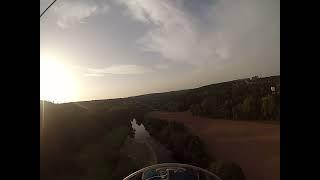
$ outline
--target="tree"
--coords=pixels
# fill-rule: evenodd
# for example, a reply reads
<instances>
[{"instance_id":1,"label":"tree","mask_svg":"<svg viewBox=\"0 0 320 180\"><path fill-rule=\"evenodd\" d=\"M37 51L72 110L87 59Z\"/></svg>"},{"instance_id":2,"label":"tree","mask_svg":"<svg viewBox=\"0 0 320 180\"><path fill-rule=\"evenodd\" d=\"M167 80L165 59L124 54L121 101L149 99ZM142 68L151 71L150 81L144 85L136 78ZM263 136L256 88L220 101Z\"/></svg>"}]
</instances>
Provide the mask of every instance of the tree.
<instances>
[{"instance_id":1,"label":"tree","mask_svg":"<svg viewBox=\"0 0 320 180\"><path fill-rule=\"evenodd\" d=\"M170 102L165 105L165 109L172 112L176 112L181 110L182 108L183 110L183 103L179 102Z\"/></svg>"},{"instance_id":2,"label":"tree","mask_svg":"<svg viewBox=\"0 0 320 180\"><path fill-rule=\"evenodd\" d=\"M231 118L232 118L232 113L233 115L232 110L232 99L226 99L223 106L224 112L224 117Z\"/></svg>"},{"instance_id":3,"label":"tree","mask_svg":"<svg viewBox=\"0 0 320 180\"><path fill-rule=\"evenodd\" d=\"M264 117L265 118L275 118L276 105L274 97L272 95L268 95L262 98L262 110L261 110Z\"/></svg>"},{"instance_id":4,"label":"tree","mask_svg":"<svg viewBox=\"0 0 320 180\"><path fill-rule=\"evenodd\" d=\"M241 104L236 104L238 105L234 105L232 108L232 115L233 119L239 119L241 116Z\"/></svg>"},{"instance_id":5,"label":"tree","mask_svg":"<svg viewBox=\"0 0 320 180\"><path fill-rule=\"evenodd\" d=\"M203 100L201 104L201 108L204 112L204 113L213 115L217 112L218 104L218 100L216 96L211 96L207 97Z\"/></svg>"},{"instance_id":6,"label":"tree","mask_svg":"<svg viewBox=\"0 0 320 180\"><path fill-rule=\"evenodd\" d=\"M188 107L189 107L193 104L197 104L201 103L201 99L198 94L192 93L194 94L190 94L186 95L186 98L184 100L184 105Z\"/></svg>"},{"instance_id":7,"label":"tree","mask_svg":"<svg viewBox=\"0 0 320 180\"><path fill-rule=\"evenodd\" d=\"M228 163L220 161L217 161L210 163L209 170L214 173L218 175L222 180L245 180L245 177L243 172L241 168L237 164L233 163Z\"/></svg>"},{"instance_id":8,"label":"tree","mask_svg":"<svg viewBox=\"0 0 320 180\"><path fill-rule=\"evenodd\" d=\"M250 113L252 111L251 106L251 105L253 102L253 100L251 96L250 96L248 97L244 100L244 101L242 105L242 111L245 113Z\"/></svg>"},{"instance_id":9,"label":"tree","mask_svg":"<svg viewBox=\"0 0 320 180\"><path fill-rule=\"evenodd\" d=\"M244 114L246 118L248 118L250 113L251 113L252 109L252 106L251 108L253 101L253 100L251 96L250 96L246 98L243 102L241 106L241 109Z\"/></svg>"},{"instance_id":10,"label":"tree","mask_svg":"<svg viewBox=\"0 0 320 180\"><path fill-rule=\"evenodd\" d=\"M201 114L202 114L202 110L200 105L198 104L194 104L190 106L190 110L193 116L197 116Z\"/></svg>"},{"instance_id":11,"label":"tree","mask_svg":"<svg viewBox=\"0 0 320 180\"><path fill-rule=\"evenodd\" d=\"M243 114L245 118L251 118L249 119L257 118L259 111L257 99L256 97L249 95L251 96L246 97L241 106L241 109Z\"/></svg>"}]
</instances>

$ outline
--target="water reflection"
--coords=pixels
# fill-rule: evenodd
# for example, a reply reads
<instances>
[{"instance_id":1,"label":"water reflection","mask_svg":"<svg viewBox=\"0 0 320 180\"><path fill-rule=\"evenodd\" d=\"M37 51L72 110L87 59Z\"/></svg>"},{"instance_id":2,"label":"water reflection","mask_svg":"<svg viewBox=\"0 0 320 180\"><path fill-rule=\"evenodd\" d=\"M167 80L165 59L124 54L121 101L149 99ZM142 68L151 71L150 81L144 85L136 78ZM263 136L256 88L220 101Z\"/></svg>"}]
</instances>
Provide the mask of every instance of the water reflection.
<instances>
[{"instance_id":1,"label":"water reflection","mask_svg":"<svg viewBox=\"0 0 320 180\"><path fill-rule=\"evenodd\" d=\"M151 152L154 159L153 163L161 163L176 162L172 156L172 153L164 146L151 137L149 133L145 128L143 124L138 125L136 119L134 118L131 122L132 127L135 131L135 138L134 136L135 141L139 142L144 143L147 145Z\"/></svg>"},{"instance_id":2,"label":"water reflection","mask_svg":"<svg viewBox=\"0 0 320 180\"><path fill-rule=\"evenodd\" d=\"M135 131L135 135L134 139L139 142L144 142L148 139L150 139L150 135L146 129L145 128L143 124L138 125L136 119L134 118L131 122L132 127Z\"/></svg>"}]
</instances>

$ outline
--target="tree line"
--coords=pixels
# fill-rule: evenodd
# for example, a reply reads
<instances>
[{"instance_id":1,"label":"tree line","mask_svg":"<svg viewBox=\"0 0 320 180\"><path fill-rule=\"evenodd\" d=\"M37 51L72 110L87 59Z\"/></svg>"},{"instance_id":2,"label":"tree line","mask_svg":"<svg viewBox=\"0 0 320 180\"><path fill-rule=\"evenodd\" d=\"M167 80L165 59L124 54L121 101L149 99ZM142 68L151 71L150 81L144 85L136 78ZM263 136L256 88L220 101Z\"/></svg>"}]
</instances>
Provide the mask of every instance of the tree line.
<instances>
[{"instance_id":1,"label":"tree line","mask_svg":"<svg viewBox=\"0 0 320 180\"><path fill-rule=\"evenodd\" d=\"M280 120L280 77L276 76L277 77L261 78L256 77L254 78L234 81L216 84L196 89L190 90L179 96L172 97L168 102L159 104L156 108L160 110L171 111L190 111L195 116L205 116L215 118L237 119L252 120Z\"/></svg>"}]
</instances>

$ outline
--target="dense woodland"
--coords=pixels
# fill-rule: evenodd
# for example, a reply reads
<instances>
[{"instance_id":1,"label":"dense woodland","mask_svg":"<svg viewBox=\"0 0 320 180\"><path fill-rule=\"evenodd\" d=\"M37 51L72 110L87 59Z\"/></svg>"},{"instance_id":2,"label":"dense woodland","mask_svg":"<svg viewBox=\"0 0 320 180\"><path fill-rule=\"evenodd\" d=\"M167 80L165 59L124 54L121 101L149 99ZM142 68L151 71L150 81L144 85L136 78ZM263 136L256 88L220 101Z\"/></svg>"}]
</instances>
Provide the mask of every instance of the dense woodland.
<instances>
[{"instance_id":1,"label":"dense woodland","mask_svg":"<svg viewBox=\"0 0 320 180\"><path fill-rule=\"evenodd\" d=\"M275 76L262 78L256 77L215 84L210 85L194 89L162 93L146 95L136 97L128 98L147 105L154 110L177 111L191 111L194 116L205 116L215 118L242 120L273 120L280 121L280 76Z\"/></svg>"}]
</instances>

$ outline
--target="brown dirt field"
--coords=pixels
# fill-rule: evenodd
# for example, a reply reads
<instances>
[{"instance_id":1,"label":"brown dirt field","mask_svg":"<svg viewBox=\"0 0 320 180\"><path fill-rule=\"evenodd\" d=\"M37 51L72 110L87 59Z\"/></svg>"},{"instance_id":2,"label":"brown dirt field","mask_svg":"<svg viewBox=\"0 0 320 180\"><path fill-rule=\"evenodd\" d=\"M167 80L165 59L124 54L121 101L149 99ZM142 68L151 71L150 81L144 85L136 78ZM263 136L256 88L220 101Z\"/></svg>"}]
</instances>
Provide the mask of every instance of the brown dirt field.
<instances>
[{"instance_id":1,"label":"brown dirt field","mask_svg":"<svg viewBox=\"0 0 320 180\"><path fill-rule=\"evenodd\" d=\"M175 121L184 123L194 134L199 136L202 139L206 146L209 154L221 160L234 162L240 165L243 170L247 180L280 180L280 125L272 123L264 123L248 121L238 121L206 118L202 117L194 117L188 112L160 112L156 111L148 114L149 117L156 117L165 120Z\"/></svg>"}]
</instances>

